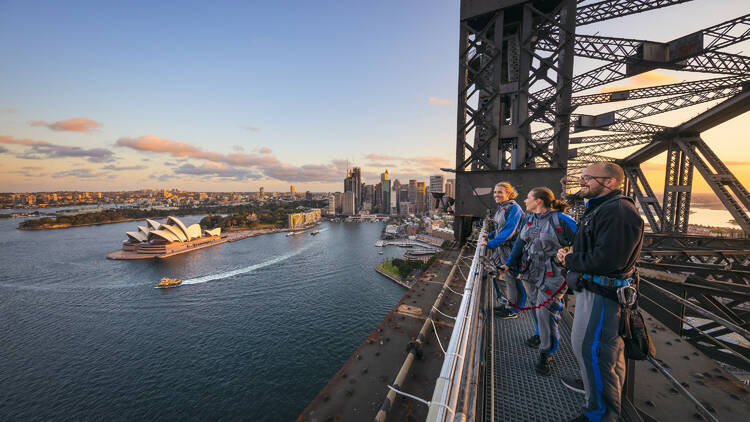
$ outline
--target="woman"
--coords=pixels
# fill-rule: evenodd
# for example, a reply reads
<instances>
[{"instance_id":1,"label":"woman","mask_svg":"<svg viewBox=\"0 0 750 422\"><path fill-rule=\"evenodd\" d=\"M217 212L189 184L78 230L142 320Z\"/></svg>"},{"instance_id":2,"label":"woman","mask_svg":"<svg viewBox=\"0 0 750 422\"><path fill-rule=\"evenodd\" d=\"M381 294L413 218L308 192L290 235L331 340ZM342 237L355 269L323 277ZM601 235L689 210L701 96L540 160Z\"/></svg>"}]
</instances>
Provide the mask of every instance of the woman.
<instances>
[{"instance_id":1,"label":"woman","mask_svg":"<svg viewBox=\"0 0 750 422\"><path fill-rule=\"evenodd\" d=\"M495 230L488 234L487 248L493 250L492 262L497 266L504 264L509 256L523 216L523 212L520 206L514 200L518 192L507 182L499 182L494 187L493 196L497 206L493 219L495 224ZM524 303L526 294L518 278L506 271L502 276L507 286L509 300L515 303ZM495 307L495 316L502 318L517 318L519 310L501 305ZM497 277L493 281L498 299L502 296Z\"/></svg>"},{"instance_id":2,"label":"woman","mask_svg":"<svg viewBox=\"0 0 750 422\"><path fill-rule=\"evenodd\" d=\"M514 244L510 255L502 269L504 271L510 270L519 275L532 301L538 308L534 310L537 324L538 340L533 337L526 342L531 346L538 345L540 349L540 357L536 367L538 374L551 375L552 354L557 350L559 338L558 327L559 313L563 307L561 299L564 293L562 268L556 260L557 250L571 245L577 228L575 221L564 212L568 207L567 203L555 199L551 190L543 187L532 188L525 200L526 210L530 215L524 220L518 237Z\"/></svg>"}]
</instances>

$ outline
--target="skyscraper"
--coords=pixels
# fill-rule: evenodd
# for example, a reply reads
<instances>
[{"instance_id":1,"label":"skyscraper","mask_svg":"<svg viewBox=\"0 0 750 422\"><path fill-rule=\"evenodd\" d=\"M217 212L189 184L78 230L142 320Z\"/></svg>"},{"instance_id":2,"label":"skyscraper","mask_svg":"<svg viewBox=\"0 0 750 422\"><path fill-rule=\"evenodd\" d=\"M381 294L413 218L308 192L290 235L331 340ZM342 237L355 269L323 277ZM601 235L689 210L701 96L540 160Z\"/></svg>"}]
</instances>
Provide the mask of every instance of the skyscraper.
<instances>
[{"instance_id":1,"label":"skyscraper","mask_svg":"<svg viewBox=\"0 0 750 422\"><path fill-rule=\"evenodd\" d=\"M416 185L415 211L418 214L422 214L425 210L426 190L424 182L417 182Z\"/></svg>"},{"instance_id":2,"label":"skyscraper","mask_svg":"<svg viewBox=\"0 0 750 422\"><path fill-rule=\"evenodd\" d=\"M354 199L354 192L350 191L346 191L348 192L344 192L343 198L342 209L342 213L345 215L353 215L356 213Z\"/></svg>"},{"instance_id":3,"label":"skyscraper","mask_svg":"<svg viewBox=\"0 0 750 422\"><path fill-rule=\"evenodd\" d=\"M260 198L263 198L265 196L265 192L263 187L260 187L259 190L259 194Z\"/></svg>"},{"instance_id":4,"label":"skyscraper","mask_svg":"<svg viewBox=\"0 0 750 422\"><path fill-rule=\"evenodd\" d=\"M385 214L390 214L391 204L391 182L388 178L388 170L381 174L382 196L382 203L380 213Z\"/></svg>"},{"instance_id":5,"label":"skyscraper","mask_svg":"<svg viewBox=\"0 0 750 422\"><path fill-rule=\"evenodd\" d=\"M293 198L295 195L295 187L296 186L292 185L290 187L290 193Z\"/></svg>"},{"instance_id":6,"label":"skyscraper","mask_svg":"<svg viewBox=\"0 0 750 422\"><path fill-rule=\"evenodd\" d=\"M435 176L430 176L430 187L429 191L431 192L435 192L442 193L443 191L444 176L442 175L433 175Z\"/></svg>"},{"instance_id":7,"label":"skyscraper","mask_svg":"<svg viewBox=\"0 0 750 422\"><path fill-rule=\"evenodd\" d=\"M455 179L449 179L446 181L445 188L445 196L455 198L455 194L454 189L455 191Z\"/></svg>"},{"instance_id":8,"label":"skyscraper","mask_svg":"<svg viewBox=\"0 0 750 422\"><path fill-rule=\"evenodd\" d=\"M413 204L416 204L417 186L417 181L413 179L411 179L410 181L409 179L408 192L408 201Z\"/></svg>"}]
</instances>

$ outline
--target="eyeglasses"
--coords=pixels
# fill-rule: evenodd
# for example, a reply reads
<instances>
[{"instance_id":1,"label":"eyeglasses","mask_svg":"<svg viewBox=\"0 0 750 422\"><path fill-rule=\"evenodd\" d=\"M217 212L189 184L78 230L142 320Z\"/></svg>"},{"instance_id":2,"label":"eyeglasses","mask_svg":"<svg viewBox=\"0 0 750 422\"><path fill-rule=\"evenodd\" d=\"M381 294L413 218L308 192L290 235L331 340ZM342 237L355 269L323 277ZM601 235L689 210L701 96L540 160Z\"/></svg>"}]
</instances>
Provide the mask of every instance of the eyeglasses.
<instances>
[{"instance_id":1,"label":"eyeglasses","mask_svg":"<svg viewBox=\"0 0 750 422\"><path fill-rule=\"evenodd\" d=\"M584 175L580 177L580 182L588 183L591 179L604 179L613 178L610 176L598 176Z\"/></svg>"}]
</instances>

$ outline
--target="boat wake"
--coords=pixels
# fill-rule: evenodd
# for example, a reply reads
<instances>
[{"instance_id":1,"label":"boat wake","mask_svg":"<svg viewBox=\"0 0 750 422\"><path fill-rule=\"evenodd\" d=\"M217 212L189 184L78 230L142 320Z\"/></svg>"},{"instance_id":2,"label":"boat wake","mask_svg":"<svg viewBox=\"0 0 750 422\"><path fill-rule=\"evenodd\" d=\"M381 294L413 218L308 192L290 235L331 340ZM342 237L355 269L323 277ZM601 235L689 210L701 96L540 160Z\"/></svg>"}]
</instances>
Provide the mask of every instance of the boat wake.
<instances>
[{"instance_id":1,"label":"boat wake","mask_svg":"<svg viewBox=\"0 0 750 422\"><path fill-rule=\"evenodd\" d=\"M258 269L272 265L297 255L312 246L309 244L293 252L282 255L267 261L234 270L207 275L195 278L187 279L183 280L182 285L191 284L198 284L205 283L209 281L224 279L238 275L248 273Z\"/></svg>"}]
</instances>

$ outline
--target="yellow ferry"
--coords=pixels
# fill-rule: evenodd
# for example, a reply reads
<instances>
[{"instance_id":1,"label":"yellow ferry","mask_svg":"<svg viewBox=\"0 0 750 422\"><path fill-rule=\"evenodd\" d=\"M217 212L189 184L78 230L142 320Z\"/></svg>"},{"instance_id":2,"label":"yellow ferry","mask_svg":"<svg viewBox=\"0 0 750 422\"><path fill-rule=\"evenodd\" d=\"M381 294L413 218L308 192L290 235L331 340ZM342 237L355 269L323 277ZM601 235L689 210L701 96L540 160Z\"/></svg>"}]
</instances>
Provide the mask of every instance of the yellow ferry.
<instances>
[{"instance_id":1,"label":"yellow ferry","mask_svg":"<svg viewBox=\"0 0 750 422\"><path fill-rule=\"evenodd\" d=\"M178 287L182 282L183 281L179 279L175 279L164 277L166 278L162 278L160 282L155 285L156 288L167 288Z\"/></svg>"}]
</instances>

